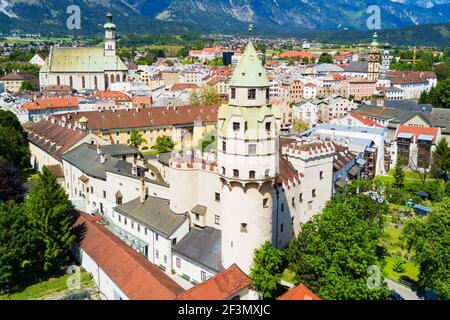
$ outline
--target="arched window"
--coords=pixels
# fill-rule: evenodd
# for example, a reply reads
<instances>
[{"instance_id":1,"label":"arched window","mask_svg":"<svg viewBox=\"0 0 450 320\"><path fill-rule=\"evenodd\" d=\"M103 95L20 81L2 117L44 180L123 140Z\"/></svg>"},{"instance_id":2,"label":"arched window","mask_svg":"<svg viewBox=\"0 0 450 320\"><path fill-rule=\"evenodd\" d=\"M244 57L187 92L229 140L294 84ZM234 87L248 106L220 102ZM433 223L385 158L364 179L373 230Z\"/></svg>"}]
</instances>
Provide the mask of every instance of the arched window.
<instances>
[{"instance_id":1,"label":"arched window","mask_svg":"<svg viewBox=\"0 0 450 320\"><path fill-rule=\"evenodd\" d=\"M57 76L57 85L60 85L61 84L60 77L61 76Z\"/></svg>"},{"instance_id":2,"label":"arched window","mask_svg":"<svg viewBox=\"0 0 450 320\"><path fill-rule=\"evenodd\" d=\"M222 167L222 174L225 175L226 174L226 170L225 167Z\"/></svg>"},{"instance_id":3,"label":"arched window","mask_svg":"<svg viewBox=\"0 0 450 320\"><path fill-rule=\"evenodd\" d=\"M252 171L249 172L249 178L251 179L255 179L256 177L256 172L252 170Z\"/></svg>"},{"instance_id":4,"label":"arched window","mask_svg":"<svg viewBox=\"0 0 450 320\"><path fill-rule=\"evenodd\" d=\"M82 76L82 88L84 89L86 87L86 83L85 76Z\"/></svg>"},{"instance_id":5,"label":"arched window","mask_svg":"<svg viewBox=\"0 0 450 320\"><path fill-rule=\"evenodd\" d=\"M97 76L94 76L94 83L95 89L98 89L98 81Z\"/></svg>"},{"instance_id":6,"label":"arched window","mask_svg":"<svg viewBox=\"0 0 450 320\"><path fill-rule=\"evenodd\" d=\"M233 177L235 178L239 178L239 170L235 169L233 171Z\"/></svg>"},{"instance_id":7,"label":"arched window","mask_svg":"<svg viewBox=\"0 0 450 320\"><path fill-rule=\"evenodd\" d=\"M108 77L109 76L105 75L105 90L108 90L109 85L108 82Z\"/></svg>"},{"instance_id":8,"label":"arched window","mask_svg":"<svg viewBox=\"0 0 450 320\"><path fill-rule=\"evenodd\" d=\"M116 82L120 82L120 76L118 73L116 76Z\"/></svg>"},{"instance_id":9,"label":"arched window","mask_svg":"<svg viewBox=\"0 0 450 320\"><path fill-rule=\"evenodd\" d=\"M73 78L71 75L69 78L70 87L73 87Z\"/></svg>"},{"instance_id":10,"label":"arched window","mask_svg":"<svg viewBox=\"0 0 450 320\"><path fill-rule=\"evenodd\" d=\"M123 76L123 82L126 82L127 75L125 73Z\"/></svg>"},{"instance_id":11,"label":"arched window","mask_svg":"<svg viewBox=\"0 0 450 320\"><path fill-rule=\"evenodd\" d=\"M114 83L115 77L114 79L114 75L111 75L111 84Z\"/></svg>"}]
</instances>

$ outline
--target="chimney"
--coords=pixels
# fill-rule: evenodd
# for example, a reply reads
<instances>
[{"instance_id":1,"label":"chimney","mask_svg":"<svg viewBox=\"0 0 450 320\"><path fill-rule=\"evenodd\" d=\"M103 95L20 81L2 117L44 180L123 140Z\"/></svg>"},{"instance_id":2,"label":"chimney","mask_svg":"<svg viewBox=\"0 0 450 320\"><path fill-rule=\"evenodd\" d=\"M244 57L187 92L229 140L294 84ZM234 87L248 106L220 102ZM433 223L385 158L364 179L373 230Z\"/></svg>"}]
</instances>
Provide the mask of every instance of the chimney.
<instances>
[{"instance_id":1,"label":"chimney","mask_svg":"<svg viewBox=\"0 0 450 320\"><path fill-rule=\"evenodd\" d=\"M145 181L143 176L141 179L141 194L140 201L142 205L145 201L147 197L145 187Z\"/></svg>"},{"instance_id":2,"label":"chimney","mask_svg":"<svg viewBox=\"0 0 450 320\"><path fill-rule=\"evenodd\" d=\"M138 175L137 164L135 160L132 165L132 175L138 176L136 175Z\"/></svg>"},{"instance_id":3,"label":"chimney","mask_svg":"<svg viewBox=\"0 0 450 320\"><path fill-rule=\"evenodd\" d=\"M101 153L100 156L100 163L103 164L107 161L106 160L104 153Z\"/></svg>"}]
</instances>

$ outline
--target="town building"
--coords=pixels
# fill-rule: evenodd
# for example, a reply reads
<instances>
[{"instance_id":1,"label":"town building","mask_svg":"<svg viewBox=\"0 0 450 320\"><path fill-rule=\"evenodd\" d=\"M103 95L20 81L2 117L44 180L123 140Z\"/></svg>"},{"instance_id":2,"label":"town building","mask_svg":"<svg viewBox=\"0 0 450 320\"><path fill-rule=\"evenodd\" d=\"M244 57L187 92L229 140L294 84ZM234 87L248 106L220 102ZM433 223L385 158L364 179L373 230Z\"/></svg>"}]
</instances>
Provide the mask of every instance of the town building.
<instances>
[{"instance_id":1,"label":"town building","mask_svg":"<svg viewBox=\"0 0 450 320\"><path fill-rule=\"evenodd\" d=\"M0 78L0 84L2 84L5 91L12 93L17 93L21 91L22 85L26 82L30 84L34 88L39 88L39 78L24 72L18 70L10 73Z\"/></svg>"}]
</instances>

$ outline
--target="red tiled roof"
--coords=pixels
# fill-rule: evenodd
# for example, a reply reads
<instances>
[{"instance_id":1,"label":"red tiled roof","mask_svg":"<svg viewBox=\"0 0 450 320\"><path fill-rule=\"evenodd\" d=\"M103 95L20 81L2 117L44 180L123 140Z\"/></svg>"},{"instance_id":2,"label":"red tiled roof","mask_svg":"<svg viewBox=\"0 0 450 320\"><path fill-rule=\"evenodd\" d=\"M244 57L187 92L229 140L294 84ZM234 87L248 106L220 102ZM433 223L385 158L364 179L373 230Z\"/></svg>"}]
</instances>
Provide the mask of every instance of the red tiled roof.
<instances>
[{"instance_id":1,"label":"red tiled roof","mask_svg":"<svg viewBox=\"0 0 450 320\"><path fill-rule=\"evenodd\" d=\"M392 84L398 84L417 83L428 82L427 78L428 79L431 78L435 78L437 77L435 73L431 71L425 72L427 71L391 71L387 74L391 77L391 80Z\"/></svg>"},{"instance_id":2,"label":"red tiled roof","mask_svg":"<svg viewBox=\"0 0 450 320\"><path fill-rule=\"evenodd\" d=\"M101 99L111 99L115 101L127 102L131 102L131 98L127 95L124 93L120 91L98 91L94 96Z\"/></svg>"},{"instance_id":3,"label":"red tiled roof","mask_svg":"<svg viewBox=\"0 0 450 320\"><path fill-rule=\"evenodd\" d=\"M351 116L355 118L357 120L366 125L366 126L383 128L384 127L373 120L366 116L360 113L356 112L352 112Z\"/></svg>"},{"instance_id":4,"label":"red tiled roof","mask_svg":"<svg viewBox=\"0 0 450 320\"><path fill-rule=\"evenodd\" d=\"M74 89L67 85L52 85L45 87L43 91L57 91L70 92L74 91Z\"/></svg>"},{"instance_id":5,"label":"red tiled roof","mask_svg":"<svg viewBox=\"0 0 450 320\"><path fill-rule=\"evenodd\" d=\"M316 85L312 83L306 83L305 86L308 87L316 87Z\"/></svg>"},{"instance_id":6,"label":"red tiled roof","mask_svg":"<svg viewBox=\"0 0 450 320\"><path fill-rule=\"evenodd\" d=\"M22 108L28 110L36 110L57 109L61 109L65 108L70 109L79 107L79 103L77 98L73 97L67 98L45 98L36 100L24 104Z\"/></svg>"},{"instance_id":7,"label":"red tiled roof","mask_svg":"<svg viewBox=\"0 0 450 320\"><path fill-rule=\"evenodd\" d=\"M165 126L189 124L196 122L217 122L218 106L181 106L179 107L153 107L139 110L137 113L135 109L128 110L116 110L115 112L111 110L78 112L77 114L72 113L69 122L74 123L84 116L88 119L88 129L93 130L101 130L124 129L152 127L159 126ZM62 114L52 116L58 119L62 119Z\"/></svg>"},{"instance_id":8,"label":"red tiled roof","mask_svg":"<svg viewBox=\"0 0 450 320\"><path fill-rule=\"evenodd\" d=\"M188 89L199 89L199 86L197 84L191 83L177 83L172 86L171 91L180 91Z\"/></svg>"},{"instance_id":9,"label":"red tiled roof","mask_svg":"<svg viewBox=\"0 0 450 320\"><path fill-rule=\"evenodd\" d=\"M148 96L137 96L133 98L133 106L136 107L143 107L141 106L149 107L151 106L153 101L152 102L152 97Z\"/></svg>"},{"instance_id":10,"label":"red tiled roof","mask_svg":"<svg viewBox=\"0 0 450 320\"><path fill-rule=\"evenodd\" d=\"M180 300L225 300L231 298L240 291L250 286L252 282L250 278L234 263L230 268L222 272L200 284L180 294L177 299Z\"/></svg>"},{"instance_id":11,"label":"red tiled roof","mask_svg":"<svg viewBox=\"0 0 450 320\"><path fill-rule=\"evenodd\" d=\"M72 228L77 236L77 240L83 251L87 253L125 294L131 300L173 300L184 290L159 268L149 262L145 257L138 253L119 239L103 226L97 223L98 219L92 217L87 214L78 212L76 216L76 221Z\"/></svg>"},{"instance_id":12,"label":"red tiled roof","mask_svg":"<svg viewBox=\"0 0 450 320\"><path fill-rule=\"evenodd\" d=\"M88 135L88 133L79 129L75 130L71 129L67 126L63 127L56 122L51 124L51 121L41 120L41 121L32 123L26 126L26 130L28 134L27 139L32 143L48 153L57 159L60 159L64 153L70 149L77 143Z\"/></svg>"},{"instance_id":13,"label":"red tiled roof","mask_svg":"<svg viewBox=\"0 0 450 320\"><path fill-rule=\"evenodd\" d=\"M406 126L400 126L398 130L397 129L397 134L396 139L400 133L404 133L411 134L414 136L416 141L420 135L426 135L433 136L433 144L436 144L439 132L439 128L420 127Z\"/></svg>"},{"instance_id":14,"label":"red tiled roof","mask_svg":"<svg viewBox=\"0 0 450 320\"><path fill-rule=\"evenodd\" d=\"M57 178L64 178L64 172L61 165L57 164L59 165L49 165L48 168L53 175Z\"/></svg>"},{"instance_id":15,"label":"red tiled roof","mask_svg":"<svg viewBox=\"0 0 450 320\"><path fill-rule=\"evenodd\" d=\"M279 300L321 300L317 295L312 292L312 291L302 284L298 286L291 289L276 299Z\"/></svg>"},{"instance_id":16,"label":"red tiled roof","mask_svg":"<svg viewBox=\"0 0 450 320\"><path fill-rule=\"evenodd\" d=\"M313 58L313 54L311 52L297 51L287 51L282 53L278 56L281 58Z\"/></svg>"}]
</instances>

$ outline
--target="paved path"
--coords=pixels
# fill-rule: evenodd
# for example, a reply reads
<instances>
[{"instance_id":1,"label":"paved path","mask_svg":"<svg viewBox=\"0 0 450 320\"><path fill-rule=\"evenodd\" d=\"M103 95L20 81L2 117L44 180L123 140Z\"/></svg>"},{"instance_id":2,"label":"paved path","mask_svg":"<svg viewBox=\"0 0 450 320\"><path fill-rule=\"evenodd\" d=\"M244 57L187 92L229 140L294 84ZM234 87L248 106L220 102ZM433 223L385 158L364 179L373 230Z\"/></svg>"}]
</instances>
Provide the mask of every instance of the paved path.
<instances>
[{"instance_id":1,"label":"paved path","mask_svg":"<svg viewBox=\"0 0 450 320\"><path fill-rule=\"evenodd\" d=\"M415 292L409 288L391 280L386 278L385 281L387 284L390 290L393 290L400 294L405 300L422 300L422 298L419 298Z\"/></svg>"}]
</instances>

